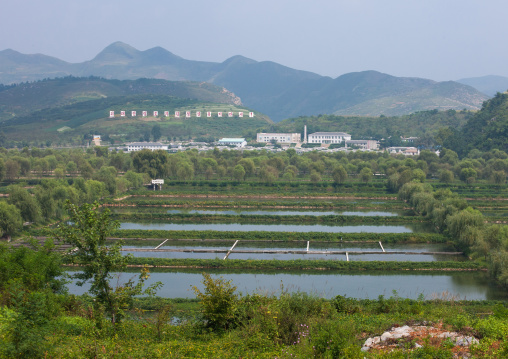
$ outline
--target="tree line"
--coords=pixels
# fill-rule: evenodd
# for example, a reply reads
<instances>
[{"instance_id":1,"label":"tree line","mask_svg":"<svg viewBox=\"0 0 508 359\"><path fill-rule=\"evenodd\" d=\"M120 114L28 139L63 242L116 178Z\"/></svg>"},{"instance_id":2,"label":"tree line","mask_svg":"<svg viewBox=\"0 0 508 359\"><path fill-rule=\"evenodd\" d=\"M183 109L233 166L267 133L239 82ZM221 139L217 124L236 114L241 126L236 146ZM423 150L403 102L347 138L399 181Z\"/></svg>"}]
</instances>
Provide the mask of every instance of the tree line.
<instances>
[{"instance_id":1,"label":"tree line","mask_svg":"<svg viewBox=\"0 0 508 359\"><path fill-rule=\"evenodd\" d=\"M2 235L11 235L19 231L24 223L43 223L63 217L63 200L68 199L75 204L89 203L107 196L112 196L134 189L141 188L155 178L183 181L224 181L273 183L278 182L334 183L339 184L347 182L379 182L379 177L387 178L386 187L395 193L406 183L415 180L421 182L431 180L449 184L489 183L496 185L505 185L508 168L508 156L504 151L494 150L483 152L473 150L461 160L454 151L445 149L438 155L430 151L422 151L418 157L393 156L386 153L362 152L344 152L326 153L317 151L299 154L293 149L275 153L263 149L254 151L214 150L199 152L195 149L176 153L169 153L165 151L111 152L105 147L94 147L86 150L74 149L63 150L28 148L10 150L0 149L0 177L9 196L0 203Z\"/></svg>"}]
</instances>

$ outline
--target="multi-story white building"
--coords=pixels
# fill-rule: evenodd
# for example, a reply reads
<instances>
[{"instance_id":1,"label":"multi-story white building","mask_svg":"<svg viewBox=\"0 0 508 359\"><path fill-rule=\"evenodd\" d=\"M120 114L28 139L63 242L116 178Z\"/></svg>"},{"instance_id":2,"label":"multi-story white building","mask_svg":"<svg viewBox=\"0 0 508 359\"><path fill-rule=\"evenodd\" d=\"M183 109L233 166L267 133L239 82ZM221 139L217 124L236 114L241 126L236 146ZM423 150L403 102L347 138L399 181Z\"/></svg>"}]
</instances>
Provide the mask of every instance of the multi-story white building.
<instances>
[{"instance_id":1,"label":"multi-story white building","mask_svg":"<svg viewBox=\"0 0 508 359\"><path fill-rule=\"evenodd\" d=\"M300 143L301 141L301 135L298 133L257 133L257 142L260 143L268 143L274 141L278 143Z\"/></svg>"},{"instance_id":2,"label":"multi-story white building","mask_svg":"<svg viewBox=\"0 0 508 359\"><path fill-rule=\"evenodd\" d=\"M346 133L340 132L316 132L308 135L308 143L313 143L330 144L341 143L347 140L351 140L351 135Z\"/></svg>"},{"instance_id":3,"label":"multi-story white building","mask_svg":"<svg viewBox=\"0 0 508 359\"><path fill-rule=\"evenodd\" d=\"M158 150L168 150L168 146L158 142L153 143L151 142L135 142L133 143L127 144L127 148L128 152L139 151L139 150L148 149L153 150L151 151Z\"/></svg>"}]
</instances>

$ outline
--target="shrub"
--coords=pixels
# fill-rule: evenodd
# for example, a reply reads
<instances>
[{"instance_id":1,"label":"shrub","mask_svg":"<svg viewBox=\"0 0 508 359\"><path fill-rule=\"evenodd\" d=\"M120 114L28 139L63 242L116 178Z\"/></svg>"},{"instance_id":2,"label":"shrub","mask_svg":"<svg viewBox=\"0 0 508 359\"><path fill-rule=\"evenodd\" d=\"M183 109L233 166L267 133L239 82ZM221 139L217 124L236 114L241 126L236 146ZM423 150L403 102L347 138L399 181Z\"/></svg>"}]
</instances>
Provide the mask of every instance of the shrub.
<instances>
[{"instance_id":1,"label":"shrub","mask_svg":"<svg viewBox=\"0 0 508 359\"><path fill-rule=\"evenodd\" d=\"M232 280L226 281L221 277L214 279L207 273L203 273L203 283L205 287L204 293L202 292L195 286L193 286L193 290L201 301L202 311L203 316L206 321L206 326L216 330L223 330L231 328L235 325L238 305L238 297L236 293L236 286L232 286L231 281Z\"/></svg>"}]
</instances>

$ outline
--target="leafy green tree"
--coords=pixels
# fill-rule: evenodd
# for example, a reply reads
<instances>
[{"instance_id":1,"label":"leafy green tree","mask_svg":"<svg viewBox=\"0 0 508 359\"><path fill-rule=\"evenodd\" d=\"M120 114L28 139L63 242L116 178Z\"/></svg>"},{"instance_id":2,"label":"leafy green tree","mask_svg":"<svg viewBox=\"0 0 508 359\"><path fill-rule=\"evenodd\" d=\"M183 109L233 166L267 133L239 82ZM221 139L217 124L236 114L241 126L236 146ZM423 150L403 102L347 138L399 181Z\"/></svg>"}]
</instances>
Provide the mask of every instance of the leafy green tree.
<instances>
[{"instance_id":1,"label":"leafy green tree","mask_svg":"<svg viewBox=\"0 0 508 359\"><path fill-rule=\"evenodd\" d=\"M17 161L20 166L20 174L23 176L29 176L30 174L31 166L30 159L18 156L17 156L13 158L13 159Z\"/></svg>"},{"instance_id":2,"label":"leafy green tree","mask_svg":"<svg viewBox=\"0 0 508 359\"><path fill-rule=\"evenodd\" d=\"M504 184L506 181L506 174L504 170L500 170L498 171L493 171L491 175L491 181L496 184Z\"/></svg>"},{"instance_id":3,"label":"leafy green tree","mask_svg":"<svg viewBox=\"0 0 508 359\"><path fill-rule=\"evenodd\" d=\"M249 158L242 158L242 159L238 161L238 164L242 165L245 171L247 176L250 176L254 174L255 170L255 165L253 160Z\"/></svg>"},{"instance_id":4,"label":"leafy green tree","mask_svg":"<svg viewBox=\"0 0 508 359\"><path fill-rule=\"evenodd\" d=\"M310 179L312 183L317 183L321 181L321 176L319 172L315 170L311 170Z\"/></svg>"},{"instance_id":5,"label":"leafy green tree","mask_svg":"<svg viewBox=\"0 0 508 359\"><path fill-rule=\"evenodd\" d=\"M444 170L441 170L439 178L441 182L445 183L449 183L453 182L454 178L454 175L452 171L446 169L442 169Z\"/></svg>"},{"instance_id":6,"label":"leafy green tree","mask_svg":"<svg viewBox=\"0 0 508 359\"><path fill-rule=\"evenodd\" d=\"M480 237L484 226L484 218L480 211L472 209L471 207L467 207L467 208L447 217L445 222L450 235L460 243L469 247L474 246L476 239Z\"/></svg>"},{"instance_id":7,"label":"leafy green tree","mask_svg":"<svg viewBox=\"0 0 508 359\"><path fill-rule=\"evenodd\" d=\"M9 195L8 202L16 206L20 211L20 213L24 221L33 222L38 222L41 218L41 210L38 202L35 197L31 196L26 189L22 187L17 185L13 185L8 187Z\"/></svg>"},{"instance_id":8,"label":"leafy green tree","mask_svg":"<svg viewBox=\"0 0 508 359\"><path fill-rule=\"evenodd\" d=\"M154 141L158 141L161 137L162 136L161 132L161 128L159 124L155 124L152 128L151 132L152 138L153 136Z\"/></svg>"},{"instance_id":9,"label":"leafy green tree","mask_svg":"<svg viewBox=\"0 0 508 359\"><path fill-rule=\"evenodd\" d=\"M111 166L104 166L99 169L99 171L94 175L94 179L104 183L106 187L106 188L110 195L114 195L116 192L116 179L117 171L115 167Z\"/></svg>"},{"instance_id":10,"label":"leafy green tree","mask_svg":"<svg viewBox=\"0 0 508 359\"><path fill-rule=\"evenodd\" d=\"M178 179L186 181L187 180L192 180L194 176L194 168L192 164L190 162L186 161L180 161L176 174Z\"/></svg>"},{"instance_id":11,"label":"leafy green tree","mask_svg":"<svg viewBox=\"0 0 508 359\"><path fill-rule=\"evenodd\" d=\"M21 229L23 224L21 214L18 208L15 206L2 201L0 201L0 235L10 237Z\"/></svg>"},{"instance_id":12,"label":"leafy green tree","mask_svg":"<svg viewBox=\"0 0 508 359\"><path fill-rule=\"evenodd\" d=\"M87 198L86 200L89 202L93 202L100 199L108 194L107 193L106 185L102 182L94 180L89 180L85 182L85 183Z\"/></svg>"},{"instance_id":13,"label":"leafy green tree","mask_svg":"<svg viewBox=\"0 0 508 359\"><path fill-rule=\"evenodd\" d=\"M10 159L8 159L5 163L6 174L6 178L12 181L13 180L19 176L20 170L20 166L18 162L14 160Z\"/></svg>"},{"instance_id":14,"label":"leafy green tree","mask_svg":"<svg viewBox=\"0 0 508 359\"><path fill-rule=\"evenodd\" d=\"M4 160L1 157L0 159L0 180L1 182L4 178L6 174L6 168Z\"/></svg>"},{"instance_id":15,"label":"leafy green tree","mask_svg":"<svg viewBox=\"0 0 508 359\"><path fill-rule=\"evenodd\" d=\"M361 181L365 183L370 182L370 179L371 181L373 175L372 170L368 167L364 167L360 172L360 177Z\"/></svg>"},{"instance_id":16,"label":"leafy green tree","mask_svg":"<svg viewBox=\"0 0 508 359\"><path fill-rule=\"evenodd\" d=\"M65 222L59 225L54 234L55 238L71 245L73 249L69 254L73 262L81 266L82 271L71 276L78 280L77 284L81 286L86 282L91 281L90 293L95 296L96 313L101 313L104 309L113 324L120 323L124 315L124 309L131 303L133 296L143 294L153 294L161 283L156 283L143 291L144 282L149 278L147 268L142 269L137 285L132 279L120 286L113 288L111 284L113 277L113 272L120 272L124 270L130 257L122 255L121 250L123 242L119 240L110 245L105 242L113 230L118 229L119 223L111 220L109 209L99 211L99 203L89 204L83 204L80 208L67 201L67 206L70 216L70 223Z\"/></svg>"},{"instance_id":17,"label":"leafy green tree","mask_svg":"<svg viewBox=\"0 0 508 359\"><path fill-rule=\"evenodd\" d=\"M94 149L95 153L97 157L108 157L109 153L109 151L108 147L95 146Z\"/></svg>"},{"instance_id":18,"label":"leafy green tree","mask_svg":"<svg viewBox=\"0 0 508 359\"><path fill-rule=\"evenodd\" d=\"M92 177L94 170L90 163L86 160L82 160L78 165L78 169L80 173L80 176L84 178L85 179L89 179Z\"/></svg>"},{"instance_id":19,"label":"leafy green tree","mask_svg":"<svg viewBox=\"0 0 508 359\"><path fill-rule=\"evenodd\" d=\"M270 166L266 166L262 167L259 173L260 177L260 180L266 183L272 183L278 179L279 175L278 170L274 167Z\"/></svg>"},{"instance_id":20,"label":"leafy green tree","mask_svg":"<svg viewBox=\"0 0 508 359\"><path fill-rule=\"evenodd\" d=\"M460 172L460 179L464 181L470 182L474 182L477 176L477 173L475 169L471 168L462 168Z\"/></svg>"},{"instance_id":21,"label":"leafy green tree","mask_svg":"<svg viewBox=\"0 0 508 359\"><path fill-rule=\"evenodd\" d=\"M239 164L235 166L233 170L233 176L236 181L241 181L244 179L246 171L245 170L242 165L239 165Z\"/></svg>"},{"instance_id":22,"label":"leafy green tree","mask_svg":"<svg viewBox=\"0 0 508 359\"><path fill-rule=\"evenodd\" d=\"M144 182L143 178L143 174L134 172L130 170L125 173L124 178L130 183L129 187L136 189L143 187Z\"/></svg>"},{"instance_id":23,"label":"leafy green tree","mask_svg":"<svg viewBox=\"0 0 508 359\"><path fill-rule=\"evenodd\" d=\"M136 171L140 173L147 173L152 179L157 178L163 178L167 176L169 164L169 154L165 151L159 150L153 151L145 149L140 151L135 152L132 159L133 161L133 166Z\"/></svg>"},{"instance_id":24,"label":"leafy green tree","mask_svg":"<svg viewBox=\"0 0 508 359\"><path fill-rule=\"evenodd\" d=\"M335 183L342 183L348 178L347 173L345 169L342 165L339 165L335 167L332 173L332 177L333 177Z\"/></svg>"}]
</instances>

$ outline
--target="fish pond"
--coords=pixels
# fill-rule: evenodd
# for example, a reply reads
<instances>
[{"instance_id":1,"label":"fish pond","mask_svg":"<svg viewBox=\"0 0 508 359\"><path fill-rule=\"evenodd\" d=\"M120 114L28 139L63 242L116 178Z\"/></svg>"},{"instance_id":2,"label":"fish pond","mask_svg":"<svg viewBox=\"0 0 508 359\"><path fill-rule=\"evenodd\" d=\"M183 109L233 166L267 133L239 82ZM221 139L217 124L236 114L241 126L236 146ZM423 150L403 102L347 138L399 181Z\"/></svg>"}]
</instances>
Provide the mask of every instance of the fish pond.
<instances>
[{"instance_id":1,"label":"fish pond","mask_svg":"<svg viewBox=\"0 0 508 359\"><path fill-rule=\"evenodd\" d=\"M389 272L375 271L361 272L299 271L274 272L266 271L250 271L246 272L208 269L206 271L216 277L220 276L226 280L231 280L238 291L244 294L261 293L271 295L279 295L282 291L295 292L304 292L326 298L332 298L337 295L365 299L375 299L380 295L387 297L393 296L395 291L399 297L416 299L421 295L428 299L463 300L508 300L508 293L491 282L485 272L474 271L470 272ZM191 286L195 286L203 291L202 278L202 270L180 270L153 271L146 285L159 281L164 284L157 294L162 297L177 298L196 298ZM125 282L131 278L137 278L137 272L123 272L113 279L114 284ZM81 287L72 282L68 284L70 294L84 294L90 287L86 285Z\"/></svg>"},{"instance_id":2,"label":"fish pond","mask_svg":"<svg viewBox=\"0 0 508 359\"><path fill-rule=\"evenodd\" d=\"M339 233L359 233L363 232L380 233L412 233L416 232L427 233L433 233L434 229L430 223L410 223L402 225L365 224L353 225L334 225L314 224L310 225L288 224L270 224L272 223L258 224L228 223L172 223L157 221L132 222L120 222L120 229L125 230L173 230L178 231L187 230L204 231L208 230L213 231L262 231L285 232L316 232Z\"/></svg>"},{"instance_id":3,"label":"fish pond","mask_svg":"<svg viewBox=\"0 0 508 359\"><path fill-rule=\"evenodd\" d=\"M456 252L453 247L443 244L387 244L383 245L378 243L337 243L309 242L307 248L307 242L289 243L279 243L259 241L239 241L229 255L229 259L256 260L293 260L297 259L316 260L380 261L412 261L417 262L440 261L463 261L467 258L458 254L453 255L448 253ZM209 242L205 245L201 242L192 242L182 243L182 241L167 241L161 246L127 245L123 247L124 253L129 253L135 257L145 257L178 259L182 258L205 259L224 258L233 245L234 241Z\"/></svg>"}]
</instances>

